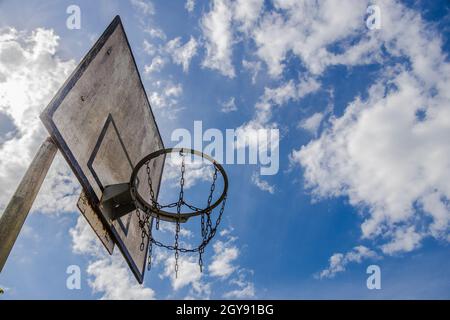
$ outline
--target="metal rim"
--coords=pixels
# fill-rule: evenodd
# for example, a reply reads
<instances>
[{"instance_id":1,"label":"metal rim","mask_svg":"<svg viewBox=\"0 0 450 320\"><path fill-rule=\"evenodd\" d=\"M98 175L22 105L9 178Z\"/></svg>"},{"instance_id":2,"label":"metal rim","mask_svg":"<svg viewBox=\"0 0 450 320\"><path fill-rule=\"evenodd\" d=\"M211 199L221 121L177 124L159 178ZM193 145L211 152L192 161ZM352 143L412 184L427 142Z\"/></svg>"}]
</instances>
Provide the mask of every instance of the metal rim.
<instances>
[{"instance_id":1,"label":"metal rim","mask_svg":"<svg viewBox=\"0 0 450 320\"><path fill-rule=\"evenodd\" d=\"M228 178L223 166L210 156L199 151L187 148L168 148L166 149L161 149L146 156L140 160L133 170L130 181L130 186L131 194L137 204L139 205L140 209L146 212L153 213L152 215L158 215L162 218L166 218L171 221L178 220L185 223L189 218L210 212L222 202L226 196L228 189ZM135 187L135 181L139 171L142 167L145 164L149 161L158 157L164 154L177 153L188 153L202 157L202 159L206 159L214 165L222 175L224 183L223 190L221 196L210 206L198 211L177 213L160 210L155 210L151 204L141 197Z\"/></svg>"}]
</instances>

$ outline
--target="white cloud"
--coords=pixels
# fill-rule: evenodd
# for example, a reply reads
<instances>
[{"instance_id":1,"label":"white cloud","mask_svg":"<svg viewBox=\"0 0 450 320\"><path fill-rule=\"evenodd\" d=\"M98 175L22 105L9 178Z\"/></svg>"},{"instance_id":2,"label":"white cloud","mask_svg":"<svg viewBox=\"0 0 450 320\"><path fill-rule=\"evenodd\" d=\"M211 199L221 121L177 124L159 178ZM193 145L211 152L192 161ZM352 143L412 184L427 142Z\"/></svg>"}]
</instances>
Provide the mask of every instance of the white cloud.
<instances>
[{"instance_id":1,"label":"white cloud","mask_svg":"<svg viewBox=\"0 0 450 320\"><path fill-rule=\"evenodd\" d=\"M235 38L238 32L244 33L245 38L249 36L251 30L255 26L263 8L263 0L240 0L236 1L222 0L214 0L209 11L202 16L201 23L202 32L205 39L206 56L203 62L203 66L215 70L228 77L235 78L235 70L232 62L233 48L234 44L240 40Z\"/></svg>"},{"instance_id":2,"label":"white cloud","mask_svg":"<svg viewBox=\"0 0 450 320\"><path fill-rule=\"evenodd\" d=\"M357 98L347 106L343 115L330 120L329 127L320 137L292 153L291 158L304 167L306 183L318 198L341 196L347 196L351 204L360 208L365 218L361 226L363 238L382 239L385 243L379 244L384 253L391 254L412 250L418 247L422 239L429 236L448 241L450 214L448 202L450 198L450 146L446 138L450 135L450 95L448 89L450 82L449 72L450 67L441 49L442 43L432 27L427 25L418 14L396 2L381 2L383 16L383 27L378 36L390 56L401 57L409 63L398 62L395 66L384 69L381 77L369 89L367 99ZM422 112L424 116L418 117L417 112Z\"/></svg>"},{"instance_id":3,"label":"white cloud","mask_svg":"<svg viewBox=\"0 0 450 320\"><path fill-rule=\"evenodd\" d=\"M151 56L152 56L156 53L156 49L154 45L146 40L144 40L143 45L143 49L145 53Z\"/></svg>"},{"instance_id":4,"label":"white cloud","mask_svg":"<svg viewBox=\"0 0 450 320\"><path fill-rule=\"evenodd\" d=\"M236 289L226 292L223 296L228 299L247 299L254 298L256 293L255 287L253 282L247 280L249 274L253 276L253 272L250 272L244 269L240 269L238 272L237 278L230 280L230 284L236 285L237 287Z\"/></svg>"},{"instance_id":5,"label":"white cloud","mask_svg":"<svg viewBox=\"0 0 450 320\"><path fill-rule=\"evenodd\" d=\"M78 254L83 254L91 256L94 259L88 263L87 272L91 277L88 282L94 293L103 292L101 299L111 299L116 300L131 299L135 300L140 299L154 299L155 295L154 291L141 285L137 284L126 263L118 250L116 250L113 256L108 256L105 252L104 248L91 228L85 220L83 216L79 216L77 222L76 226L69 231L72 238L72 251Z\"/></svg>"},{"instance_id":6,"label":"white cloud","mask_svg":"<svg viewBox=\"0 0 450 320\"><path fill-rule=\"evenodd\" d=\"M268 193L274 194L275 190L275 188L272 184L271 186L267 181L261 179L261 178L258 173L255 172L252 176L251 180L253 184L255 184L260 190L270 192Z\"/></svg>"},{"instance_id":7,"label":"white cloud","mask_svg":"<svg viewBox=\"0 0 450 320\"><path fill-rule=\"evenodd\" d=\"M182 38L178 37L166 43L166 48L167 52L171 55L173 61L177 64L182 65L184 73L188 71L190 62L193 57L197 54L197 41L192 36L189 41L183 45L180 44Z\"/></svg>"},{"instance_id":8,"label":"white cloud","mask_svg":"<svg viewBox=\"0 0 450 320\"><path fill-rule=\"evenodd\" d=\"M344 64L349 66L365 64L380 61L382 56L380 52L373 52L378 45L378 34L367 32L364 21L369 1L351 0L344 0L339 2L328 0L318 2L310 1L274 1L275 10L263 12L264 0L240 0L233 2L226 0L215 0L210 11L202 16L202 31L206 41L205 46L207 51L203 66L214 69L231 78L236 75L232 63L233 48L234 44L240 41L249 41L256 46L256 56L266 64L269 74L273 77L279 77L284 69L286 60L292 54L300 59L311 74L321 74L327 66ZM352 41L355 35L363 37L357 42Z\"/></svg>"},{"instance_id":9,"label":"white cloud","mask_svg":"<svg viewBox=\"0 0 450 320\"><path fill-rule=\"evenodd\" d=\"M292 99L296 99L297 93L296 87L293 80L283 83L279 87L273 88L268 88L266 87L264 91L264 95L262 100L265 102L272 102L276 105L280 106Z\"/></svg>"},{"instance_id":10,"label":"white cloud","mask_svg":"<svg viewBox=\"0 0 450 320\"><path fill-rule=\"evenodd\" d=\"M3 191L0 195L0 210L3 210L39 147L48 135L40 121L39 116L40 112L48 103L75 66L74 60L63 61L56 54L59 38L53 31L40 28L36 29L30 33L21 32L11 28L0 29L0 112L7 115L15 129L12 133L2 138L3 142L0 145L0 185ZM74 192L78 186L64 162L56 160L49 171L48 176L36 201L34 208L46 212L54 212L70 210L72 196L69 192ZM66 182L62 185L56 183L55 179ZM50 196L57 198L48 201Z\"/></svg>"},{"instance_id":11,"label":"white cloud","mask_svg":"<svg viewBox=\"0 0 450 320\"><path fill-rule=\"evenodd\" d=\"M305 169L305 176L307 183L318 197L347 195L352 205L368 207L369 213L362 226L363 237L372 237L380 235L401 224L414 225L414 220L424 218L422 211L415 209L415 204L422 206L424 210L433 220L432 229L423 232L436 236L447 233L450 216L448 207L442 199L450 197L449 178L450 160L445 155L450 153L450 147L443 137L450 136L450 125L443 120L450 116L448 105L450 101L442 92L433 98L423 93L423 86L408 73L402 72L391 83L396 85L398 89L384 97L384 86L383 82L371 88L369 101L356 100L348 106L344 115L331 121L331 127L318 139L291 154ZM427 110L427 118L418 122L415 113L425 106ZM410 250L408 245L404 250Z\"/></svg>"},{"instance_id":12,"label":"white cloud","mask_svg":"<svg viewBox=\"0 0 450 320\"><path fill-rule=\"evenodd\" d=\"M88 282L94 293L101 292L105 292L101 298L101 299L108 300L146 300L155 299L155 294L153 290L138 284L132 278L121 256L115 255L116 256L103 258L90 263L87 269L87 273L94 278Z\"/></svg>"},{"instance_id":13,"label":"white cloud","mask_svg":"<svg viewBox=\"0 0 450 320\"><path fill-rule=\"evenodd\" d=\"M231 4L228 0L214 0L210 11L202 17L201 26L206 41L205 45L206 49L206 56L203 62L203 66L217 70L224 75L231 78L235 77L235 71L232 62L233 33L231 24L233 12Z\"/></svg>"},{"instance_id":14,"label":"white cloud","mask_svg":"<svg viewBox=\"0 0 450 320\"><path fill-rule=\"evenodd\" d=\"M77 254L87 254L97 256L101 256L103 248L102 249L100 241L97 237L90 226L82 216L79 216L75 227L70 229L69 233L72 239L72 251Z\"/></svg>"},{"instance_id":15,"label":"white cloud","mask_svg":"<svg viewBox=\"0 0 450 320\"><path fill-rule=\"evenodd\" d=\"M365 28L364 17L368 2L357 0L346 0L338 2L331 0L317 2L311 1L273 1L278 12L268 12L264 14L259 25L253 31L252 36L257 48L257 55L266 63L270 75L277 77L282 73L287 55L292 53L301 59L310 72L318 74L322 72L326 66L343 62L350 64L361 63L364 52L362 49L367 49L369 42L363 42L351 55L343 54L336 54L326 49L333 43L346 39Z\"/></svg>"},{"instance_id":16,"label":"white cloud","mask_svg":"<svg viewBox=\"0 0 450 320\"><path fill-rule=\"evenodd\" d=\"M75 205L78 199L81 187L78 181L75 177L70 168L61 154L57 153L57 154L36 198L32 210L48 214L61 214L65 212L69 212L78 211Z\"/></svg>"},{"instance_id":17,"label":"white cloud","mask_svg":"<svg viewBox=\"0 0 450 320\"><path fill-rule=\"evenodd\" d=\"M155 13L155 11L153 3L147 0L148 1L142 0L131 0L132 5L136 8L137 11L145 15L154 15Z\"/></svg>"},{"instance_id":18,"label":"white cloud","mask_svg":"<svg viewBox=\"0 0 450 320\"><path fill-rule=\"evenodd\" d=\"M236 264L240 251L234 243L238 238L232 236L232 227L221 231L219 240L214 240L213 245L214 254L209 263L206 253L203 257L205 265L202 273L198 265L198 254L179 254L179 269L177 278L174 270L175 260L173 251L159 250L154 251L153 262L153 270L160 266L163 267L159 276L162 279L169 279L172 289L179 292L183 289L187 289L188 293L185 299L209 299L214 291L219 280L221 288L224 286L224 281L228 279L228 286L226 287L229 291L226 296L232 298L249 298L255 295L255 290L253 282L249 279L253 274L253 272L240 267ZM170 294L168 298L173 297Z\"/></svg>"},{"instance_id":19,"label":"white cloud","mask_svg":"<svg viewBox=\"0 0 450 320\"><path fill-rule=\"evenodd\" d=\"M237 247L226 242L225 242L219 240L214 243L213 247L214 251L214 255L211 264L208 266L208 270L213 277L219 277L223 279L227 278L235 271L237 267L232 263L237 259L239 255L239 251Z\"/></svg>"},{"instance_id":20,"label":"white cloud","mask_svg":"<svg viewBox=\"0 0 450 320\"><path fill-rule=\"evenodd\" d=\"M186 10L191 13L194 10L195 6L195 0L186 0L185 7Z\"/></svg>"},{"instance_id":21,"label":"white cloud","mask_svg":"<svg viewBox=\"0 0 450 320\"><path fill-rule=\"evenodd\" d=\"M226 236L226 241L217 240L213 245L214 253L211 263L208 267L208 274L205 270L200 272L197 254L180 254L178 275L176 277L174 269L175 260L173 251L159 250L153 250L153 269L154 273L161 266L160 279L169 279L173 291L179 291L184 288L188 289L186 299L209 299L213 291L213 279L217 278L222 281L234 275L229 284L238 288L232 289L227 296L236 298L252 297L255 292L254 285L249 279L249 272L238 267L235 263L239 255L239 250L231 243L237 239L231 236L232 229L225 229L220 233L222 237ZM70 230L73 251L78 254L88 254L93 260L88 264L87 273L91 277L88 282L94 293L103 293L101 299L155 299L155 290L137 284L118 250L111 256L107 255L102 245L84 218L80 216L75 227ZM174 231L163 222L160 227L165 230Z\"/></svg>"},{"instance_id":22,"label":"white cloud","mask_svg":"<svg viewBox=\"0 0 450 320\"><path fill-rule=\"evenodd\" d=\"M221 104L222 105L221 112L225 113L234 112L232 111L237 111L237 108L235 103L235 99L236 98L232 97L230 99L226 101Z\"/></svg>"},{"instance_id":23,"label":"white cloud","mask_svg":"<svg viewBox=\"0 0 450 320\"><path fill-rule=\"evenodd\" d=\"M360 263L366 259L379 259L378 255L373 251L364 246L356 246L353 250L348 252L344 254L340 253L336 253L331 256L329 260L329 267L326 269L321 271L317 276L319 278L333 278L337 273L345 271L346 266L350 263Z\"/></svg>"},{"instance_id":24,"label":"white cloud","mask_svg":"<svg viewBox=\"0 0 450 320\"><path fill-rule=\"evenodd\" d=\"M165 87L165 95L168 97L178 97L182 94L183 90L181 84L174 85L170 85L169 83L169 85Z\"/></svg>"},{"instance_id":25,"label":"white cloud","mask_svg":"<svg viewBox=\"0 0 450 320\"><path fill-rule=\"evenodd\" d=\"M149 65L145 65L144 68L144 73L147 75L152 74L152 73L161 71L165 64L165 61L161 56L157 56L153 58L151 64Z\"/></svg>"},{"instance_id":26,"label":"white cloud","mask_svg":"<svg viewBox=\"0 0 450 320\"><path fill-rule=\"evenodd\" d=\"M159 276L162 279L168 278L170 280L171 286L174 291L178 291L184 288L188 288L188 293L185 299L209 299L212 293L211 284L205 279L205 273L201 273L198 263L198 256L196 255L180 254L178 261L179 268L177 276L174 269L175 264L175 260L173 251L167 251L157 250L154 256L154 265L162 265L163 269Z\"/></svg>"},{"instance_id":27,"label":"white cloud","mask_svg":"<svg viewBox=\"0 0 450 320\"><path fill-rule=\"evenodd\" d=\"M397 228L395 231L392 238L392 241L381 246L383 252L390 255L401 252L408 252L413 250L419 247L420 243L423 238L423 235L416 232L414 226L409 226L411 227Z\"/></svg>"},{"instance_id":28,"label":"white cloud","mask_svg":"<svg viewBox=\"0 0 450 320\"><path fill-rule=\"evenodd\" d=\"M252 84L255 84L257 76L261 69L261 62L259 61L249 61L244 59L242 62L242 66L251 73Z\"/></svg>"},{"instance_id":29,"label":"white cloud","mask_svg":"<svg viewBox=\"0 0 450 320\"><path fill-rule=\"evenodd\" d=\"M254 285L252 282L248 282L244 287L226 292L224 295L225 298L232 299L246 299L253 298L255 295L255 290Z\"/></svg>"},{"instance_id":30,"label":"white cloud","mask_svg":"<svg viewBox=\"0 0 450 320\"><path fill-rule=\"evenodd\" d=\"M181 96L183 91L183 88L181 84L175 84L170 81L157 81L153 83L152 93L148 96L152 107L155 112L161 112L162 116L170 119L174 119L178 111L182 109L179 102Z\"/></svg>"},{"instance_id":31,"label":"white cloud","mask_svg":"<svg viewBox=\"0 0 450 320\"><path fill-rule=\"evenodd\" d=\"M279 86L275 88L265 88L264 93L260 100L256 105L256 118L262 125L268 122L272 116L272 108L275 106L281 106L291 101L297 101L310 94L315 92L320 89L320 83L313 78L308 77L300 80L296 85L293 79L283 83Z\"/></svg>"},{"instance_id":32,"label":"white cloud","mask_svg":"<svg viewBox=\"0 0 450 320\"><path fill-rule=\"evenodd\" d=\"M233 18L238 22L239 28L242 32L249 32L256 22L262 10L263 6L264 0L237 0L234 4L234 14Z\"/></svg>"},{"instance_id":33,"label":"white cloud","mask_svg":"<svg viewBox=\"0 0 450 320\"><path fill-rule=\"evenodd\" d=\"M319 129L321 123L324 117L324 113L318 112L312 115L306 119L302 120L299 124L298 127L303 129L307 131L313 135L316 135Z\"/></svg>"},{"instance_id":34,"label":"white cloud","mask_svg":"<svg viewBox=\"0 0 450 320\"><path fill-rule=\"evenodd\" d=\"M155 38L157 39L164 40L166 39L166 35L163 30L162 30L158 28L146 27L143 31L148 34L149 34L151 38Z\"/></svg>"},{"instance_id":35,"label":"white cloud","mask_svg":"<svg viewBox=\"0 0 450 320\"><path fill-rule=\"evenodd\" d=\"M200 282L202 277L202 273L200 271L198 263L198 257L194 256L186 255L180 255L178 262L179 266L178 275L176 276L174 267L175 265L175 260L173 252L164 252L164 263L164 270L161 276L162 278L167 277L170 279L173 290L178 290L189 285L198 286Z\"/></svg>"},{"instance_id":36,"label":"white cloud","mask_svg":"<svg viewBox=\"0 0 450 320\"><path fill-rule=\"evenodd\" d=\"M257 129L268 129L277 128L277 123L272 122L272 115L274 107L280 107L291 101L299 101L304 97L315 92L320 89L320 83L312 77L306 77L308 78L303 78L296 84L293 79L283 83L281 83L278 87L272 88L265 87L264 93L255 105L255 113L252 119L237 128L237 134L249 138L248 143L241 143L238 141L236 148L242 148L248 145L255 147L266 149L268 145L258 145ZM278 143L278 141L270 141L273 143Z\"/></svg>"}]
</instances>

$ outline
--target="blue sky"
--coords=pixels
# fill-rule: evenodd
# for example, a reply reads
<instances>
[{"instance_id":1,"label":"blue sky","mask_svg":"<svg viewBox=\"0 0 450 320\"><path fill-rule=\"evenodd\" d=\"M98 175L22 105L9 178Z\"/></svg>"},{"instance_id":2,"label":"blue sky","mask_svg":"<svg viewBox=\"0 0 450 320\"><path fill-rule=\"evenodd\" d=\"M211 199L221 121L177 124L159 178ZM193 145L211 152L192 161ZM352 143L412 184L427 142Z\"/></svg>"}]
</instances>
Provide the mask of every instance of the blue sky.
<instances>
[{"instance_id":1,"label":"blue sky","mask_svg":"<svg viewBox=\"0 0 450 320\"><path fill-rule=\"evenodd\" d=\"M204 128L251 130L261 128L279 128L279 172L270 176L259 175L259 165L225 165L230 181L229 199L220 233L206 251L206 271L199 274L195 257L183 257L181 277L173 278L171 255L158 250L153 268L147 275L143 286L138 286L119 254L108 256L75 208L80 186L61 156L57 157L5 268L0 275L0 287L6 290L0 299L247 298L275 299L316 298L398 298L450 299L449 253L450 189L450 162L448 137L450 133L450 62L450 7L448 1L249 1L130 1L23 1L0 1L0 183L4 191L0 197L0 205L3 209L38 147L47 134L37 116L116 14L120 14L166 146L172 146L171 133L178 128L193 130L194 121L202 120ZM66 8L73 3L81 8L81 30L71 30L66 27ZM373 263L381 268L382 289L368 290L366 268ZM70 264L81 267L81 290L68 290L66 269ZM379 6L381 21L380 29L371 30L366 25L366 8L371 5ZM224 104L233 110L224 112Z\"/></svg>"}]
</instances>

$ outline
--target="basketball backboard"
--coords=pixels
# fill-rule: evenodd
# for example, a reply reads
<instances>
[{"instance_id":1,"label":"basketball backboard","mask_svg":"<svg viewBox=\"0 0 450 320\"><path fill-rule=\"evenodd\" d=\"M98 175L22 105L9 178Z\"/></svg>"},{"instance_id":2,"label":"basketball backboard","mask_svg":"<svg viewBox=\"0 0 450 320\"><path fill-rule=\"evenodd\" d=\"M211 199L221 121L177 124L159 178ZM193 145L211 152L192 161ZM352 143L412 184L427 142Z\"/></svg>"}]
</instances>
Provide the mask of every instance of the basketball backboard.
<instances>
[{"instance_id":1,"label":"basketball backboard","mask_svg":"<svg viewBox=\"0 0 450 320\"><path fill-rule=\"evenodd\" d=\"M54 141L74 172L84 190L83 195L87 202L80 198L79 207L107 249L112 252L113 244L108 242L111 237L121 251L138 281L142 283L144 274L148 243L148 238L142 239L138 216L133 211L117 219L110 217L101 206L101 199L106 186L129 182L133 168L139 160L148 154L164 148L162 140L137 68L132 52L119 16L116 16L112 22L77 67L41 115L42 120ZM164 162L164 158L153 164L152 177L154 187L158 192L161 179ZM146 183L141 183L138 189L145 188ZM146 242L141 246L142 241Z\"/></svg>"}]
</instances>

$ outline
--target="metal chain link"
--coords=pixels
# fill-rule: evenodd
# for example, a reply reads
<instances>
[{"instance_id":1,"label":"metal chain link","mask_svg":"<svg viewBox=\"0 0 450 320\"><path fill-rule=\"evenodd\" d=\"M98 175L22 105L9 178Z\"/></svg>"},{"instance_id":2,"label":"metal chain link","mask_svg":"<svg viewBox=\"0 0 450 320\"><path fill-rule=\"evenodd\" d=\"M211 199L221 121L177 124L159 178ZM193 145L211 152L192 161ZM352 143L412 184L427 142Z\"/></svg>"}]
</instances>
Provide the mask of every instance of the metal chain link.
<instances>
[{"instance_id":1,"label":"metal chain link","mask_svg":"<svg viewBox=\"0 0 450 320\"><path fill-rule=\"evenodd\" d=\"M207 217L207 224L205 229L205 223L204 219L205 213L202 213L201 218L201 230L203 242L207 239L208 235L211 231L211 225L212 227L211 218L211 210L206 213ZM216 186L217 174L218 170L216 166L215 169L213 176L213 181L210 188L210 192L207 201L207 207L210 207L212 200L214 191ZM204 246L200 246L202 247L199 250L199 256L198 263L201 273L203 270L203 261L202 256L204 252Z\"/></svg>"},{"instance_id":2,"label":"metal chain link","mask_svg":"<svg viewBox=\"0 0 450 320\"><path fill-rule=\"evenodd\" d=\"M159 207L155 197L155 194L153 189L151 176L150 161L147 161L146 164L147 179L149 187L150 194L151 200L152 205L155 212L160 210L161 208ZM156 221L156 226L155 224L156 230L159 230L160 220L159 216L158 214Z\"/></svg>"},{"instance_id":3,"label":"metal chain link","mask_svg":"<svg viewBox=\"0 0 450 320\"><path fill-rule=\"evenodd\" d=\"M153 189L151 176L150 161L147 161L146 164L147 180L149 187L152 204L154 207L156 204L155 195Z\"/></svg>"},{"instance_id":4,"label":"metal chain link","mask_svg":"<svg viewBox=\"0 0 450 320\"><path fill-rule=\"evenodd\" d=\"M180 155L182 158L181 171L180 186L180 190L177 208L176 230L175 231L175 274L177 279L178 271L178 262L179 254L178 249L179 245L178 243L180 228L180 219L181 207L184 201L184 186L185 180L184 176L185 172L185 158L183 153L181 149L180 151Z\"/></svg>"},{"instance_id":5,"label":"metal chain link","mask_svg":"<svg viewBox=\"0 0 450 320\"><path fill-rule=\"evenodd\" d=\"M206 235L205 228L205 215L202 211L201 218L201 231L202 239L204 239Z\"/></svg>"},{"instance_id":6,"label":"metal chain link","mask_svg":"<svg viewBox=\"0 0 450 320\"><path fill-rule=\"evenodd\" d=\"M219 213L218 217L214 226L215 227L212 227L211 231L208 235L208 236L205 241L204 239L202 242L198 247L190 249L184 248L178 248L178 251L182 253L192 253L199 252L202 248L206 247L206 246L215 235L219 224L220 224L221 220L225 207L227 198L227 194L225 194ZM157 240L153 238L151 238L152 243L157 246L163 248L170 250L175 250L174 246L164 244Z\"/></svg>"},{"instance_id":7,"label":"metal chain link","mask_svg":"<svg viewBox=\"0 0 450 320\"><path fill-rule=\"evenodd\" d=\"M200 272L203 272L203 261L202 257L204 252L204 247L202 246L199 250L199 256L198 263L200 270Z\"/></svg>"},{"instance_id":8,"label":"metal chain link","mask_svg":"<svg viewBox=\"0 0 450 320\"><path fill-rule=\"evenodd\" d=\"M148 252L147 269L149 271L151 270L152 258L153 244L150 240L149 245Z\"/></svg>"},{"instance_id":9,"label":"metal chain link","mask_svg":"<svg viewBox=\"0 0 450 320\"><path fill-rule=\"evenodd\" d=\"M177 278L179 267L178 261L179 259L179 253L193 253L198 252L199 256L198 262L201 273L203 269L203 256L205 248L210 241L215 235L222 218L226 203L227 198L227 194L225 193L218 216L214 225L212 223L211 216L212 210L202 214L201 216L202 242L198 247L192 248L180 248L179 243L181 206L185 206L194 211L201 211L202 209L187 203L184 200L185 168L185 157L181 149L180 154L182 158L179 199L176 202L165 205L158 204L153 190L149 160L146 164L146 169L148 178L147 180L149 187L153 212L156 216L156 223L155 227L158 231L159 227L160 217L158 213L162 208L177 208L176 216L175 243L173 246L164 244L152 237L151 233L152 227L150 221L151 216L150 211L145 213L144 217L142 217L143 214L136 205L136 213L139 220L139 225L142 231L141 236L142 240L140 246L141 251L145 249L145 242L144 240L147 236L149 240L148 253L148 263L147 267L149 271L151 268L153 245L170 250L175 250L175 274ZM218 168L214 165L215 170L213 176L213 180L207 202L207 207L210 207L216 185L217 176L218 172ZM145 231L147 225L149 232ZM206 213L206 224L205 221L205 215Z\"/></svg>"}]
</instances>

